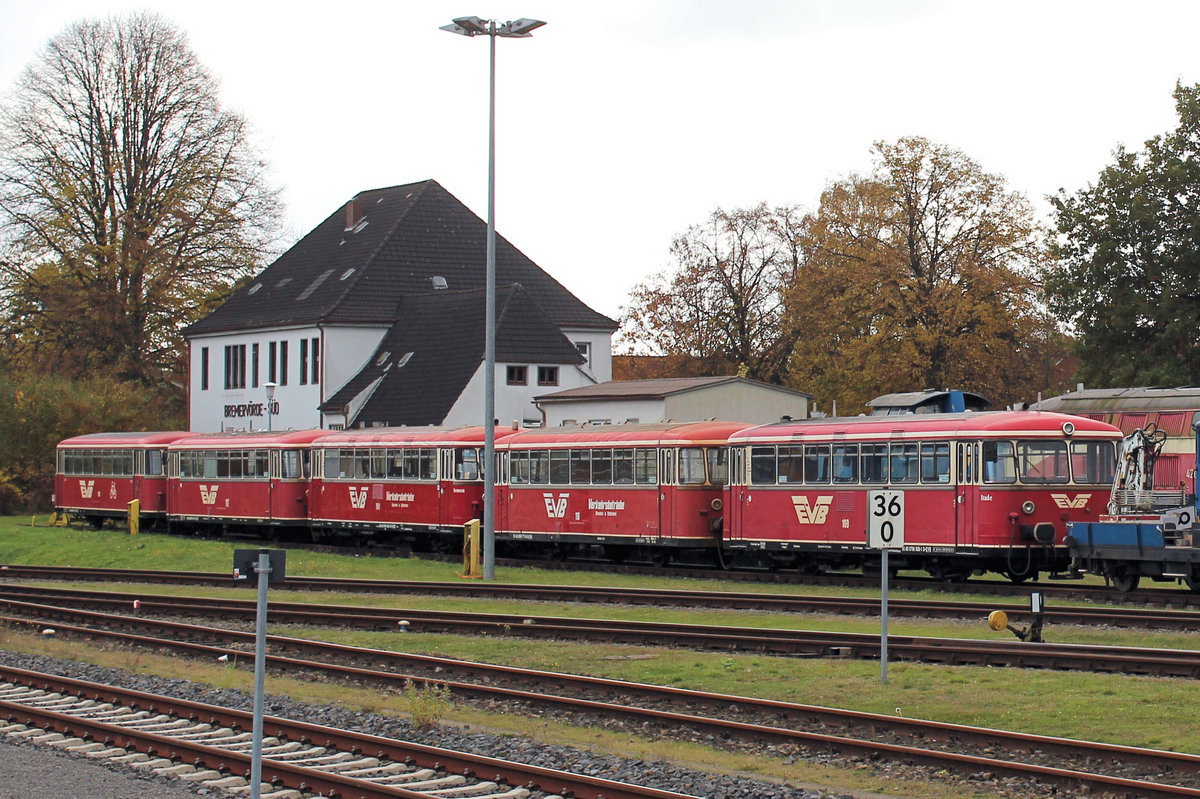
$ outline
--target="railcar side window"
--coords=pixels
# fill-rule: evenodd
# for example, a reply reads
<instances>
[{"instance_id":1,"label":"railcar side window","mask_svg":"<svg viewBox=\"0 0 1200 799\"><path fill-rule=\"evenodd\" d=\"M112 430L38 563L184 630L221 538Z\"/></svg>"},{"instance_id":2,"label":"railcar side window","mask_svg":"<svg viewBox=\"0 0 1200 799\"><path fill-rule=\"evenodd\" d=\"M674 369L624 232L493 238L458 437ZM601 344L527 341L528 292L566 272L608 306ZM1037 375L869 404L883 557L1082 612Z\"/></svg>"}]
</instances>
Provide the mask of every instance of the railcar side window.
<instances>
[{"instance_id":1,"label":"railcar side window","mask_svg":"<svg viewBox=\"0 0 1200 799\"><path fill-rule=\"evenodd\" d=\"M324 449L323 468L323 475L326 479L339 477L340 469L340 450L336 449Z\"/></svg>"},{"instance_id":2,"label":"railcar side window","mask_svg":"<svg viewBox=\"0 0 1200 799\"><path fill-rule=\"evenodd\" d=\"M613 482L616 484L634 484L634 449L617 449L613 451Z\"/></svg>"},{"instance_id":3,"label":"railcar side window","mask_svg":"<svg viewBox=\"0 0 1200 799\"><path fill-rule=\"evenodd\" d=\"M1075 483L1111 485L1115 477L1115 453L1113 441L1076 441L1071 443L1072 467Z\"/></svg>"},{"instance_id":4,"label":"railcar side window","mask_svg":"<svg viewBox=\"0 0 1200 799\"><path fill-rule=\"evenodd\" d=\"M859 447L855 445L834 445L832 451L832 474L834 483L858 483Z\"/></svg>"},{"instance_id":5,"label":"railcar side window","mask_svg":"<svg viewBox=\"0 0 1200 799\"><path fill-rule=\"evenodd\" d=\"M803 482L804 463L802 446L788 446L780 445L778 449L778 482L782 484L794 484ZM776 482L774 476L764 481L770 483Z\"/></svg>"},{"instance_id":6,"label":"railcar side window","mask_svg":"<svg viewBox=\"0 0 1200 799\"><path fill-rule=\"evenodd\" d=\"M983 478L985 483L1016 483L1016 461L1012 443L1005 441L984 441L983 446Z\"/></svg>"},{"instance_id":7,"label":"railcar side window","mask_svg":"<svg viewBox=\"0 0 1200 799\"><path fill-rule=\"evenodd\" d=\"M711 447L706 450L706 456L708 468L709 482L716 485L725 485L728 481L728 450L724 447Z\"/></svg>"},{"instance_id":8,"label":"railcar side window","mask_svg":"<svg viewBox=\"0 0 1200 799\"><path fill-rule=\"evenodd\" d=\"M651 449L637 449L635 453L635 479L637 484L654 484L658 482L657 461L657 450Z\"/></svg>"},{"instance_id":9,"label":"railcar side window","mask_svg":"<svg viewBox=\"0 0 1200 799\"><path fill-rule=\"evenodd\" d=\"M919 470L919 462L918 445L914 443L900 443L890 445L890 483L917 483Z\"/></svg>"},{"instance_id":10,"label":"railcar side window","mask_svg":"<svg viewBox=\"0 0 1200 799\"><path fill-rule=\"evenodd\" d=\"M508 454L509 468L510 474L509 483L513 485L524 485L529 483L529 452L525 451L510 451Z\"/></svg>"},{"instance_id":11,"label":"railcar side window","mask_svg":"<svg viewBox=\"0 0 1200 799\"><path fill-rule=\"evenodd\" d=\"M949 443L924 443L920 444L921 472L921 482L925 483L940 484L950 482L950 468Z\"/></svg>"},{"instance_id":12,"label":"railcar side window","mask_svg":"<svg viewBox=\"0 0 1200 799\"><path fill-rule=\"evenodd\" d=\"M546 485L549 481L549 451L542 450L530 452L530 483Z\"/></svg>"},{"instance_id":13,"label":"railcar side window","mask_svg":"<svg viewBox=\"0 0 1200 799\"><path fill-rule=\"evenodd\" d=\"M888 466L888 444L863 444L861 464L862 472L862 482L866 483L881 484L887 483L889 475Z\"/></svg>"},{"instance_id":14,"label":"railcar side window","mask_svg":"<svg viewBox=\"0 0 1200 799\"><path fill-rule=\"evenodd\" d=\"M679 483L689 485L700 485L705 483L705 459L703 449L695 447L689 447L679 449L678 465Z\"/></svg>"},{"instance_id":15,"label":"railcar side window","mask_svg":"<svg viewBox=\"0 0 1200 799\"><path fill-rule=\"evenodd\" d=\"M552 450L549 452L550 464L549 468L550 484L567 485L570 480L570 465L569 452L566 450Z\"/></svg>"},{"instance_id":16,"label":"railcar side window","mask_svg":"<svg viewBox=\"0 0 1200 799\"><path fill-rule=\"evenodd\" d=\"M381 480L386 478L387 474L387 459L386 450L380 449L373 449L371 452L371 466L370 477L374 480Z\"/></svg>"},{"instance_id":17,"label":"railcar side window","mask_svg":"<svg viewBox=\"0 0 1200 799\"><path fill-rule=\"evenodd\" d=\"M1018 462L1022 482L1040 484L1065 483L1069 481L1069 470L1066 444L1062 441L1019 441L1017 445Z\"/></svg>"},{"instance_id":18,"label":"railcar side window","mask_svg":"<svg viewBox=\"0 0 1200 799\"><path fill-rule=\"evenodd\" d=\"M613 483L613 457L612 450L608 449L597 449L592 451L592 483L599 485L607 485Z\"/></svg>"},{"instance_id":19,"label":"railcar side window","mask_svg":"<svg viewBox=\"0 0 1200 799\"><path fill-rule=\"evenodd\" d=\"M584 449L582 450L570 450L570 454L571 484L591 484L591 451Z\"/></svg>"},{"instance_id":20,"label":"railcar side window","mask_svg":"<svg viewBox=\"0 0 1200 799\"><path fill-rule=\"evenodd\" d=\"M776 451L774 446L756 446L751 448L751 484L761 485L776 484Z\"/></svg>"},{"instance_id":21,"label":"railcar side window","mask_svg":"<svg viewBox=\"0 0 1200 799\"><path fill-rule=\"evenodd\" d=\"M819 445L806 445L805 450L805 482L811 484L829 483L830 479L830 445L826 444Z\"/></svg>"}]
</instances>

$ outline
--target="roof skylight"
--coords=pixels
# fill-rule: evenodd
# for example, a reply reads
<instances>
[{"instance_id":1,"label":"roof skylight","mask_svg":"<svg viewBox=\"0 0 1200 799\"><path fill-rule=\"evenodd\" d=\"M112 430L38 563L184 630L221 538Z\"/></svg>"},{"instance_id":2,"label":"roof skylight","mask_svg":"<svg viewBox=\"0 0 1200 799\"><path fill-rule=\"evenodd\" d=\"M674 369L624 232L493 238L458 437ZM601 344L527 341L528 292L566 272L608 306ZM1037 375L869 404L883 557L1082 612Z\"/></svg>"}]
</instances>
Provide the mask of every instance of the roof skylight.
<instances>
[{"instance_id":1,"label":"roof skylight","mask_svg":"<svg viewBox=\"0 0 1200 799\"><path fill-rule=\"evenodd\" d=\"M313 294L316 290L334 271L333 268L325 271L316 278L313 281L297 298L298 302L306 299Z\"/></svg>"}]
</instances>

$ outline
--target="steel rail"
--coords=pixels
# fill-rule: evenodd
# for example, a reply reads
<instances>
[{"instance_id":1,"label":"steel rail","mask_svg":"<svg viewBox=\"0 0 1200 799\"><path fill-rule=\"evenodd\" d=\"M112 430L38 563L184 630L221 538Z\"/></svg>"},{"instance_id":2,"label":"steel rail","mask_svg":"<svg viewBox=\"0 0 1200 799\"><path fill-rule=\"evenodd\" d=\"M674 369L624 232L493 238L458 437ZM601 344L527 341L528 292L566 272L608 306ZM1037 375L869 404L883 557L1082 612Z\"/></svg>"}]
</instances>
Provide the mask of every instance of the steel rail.
<instances>
[{"instance_id":1,"label":"steel rail","mask_svg":"<svg viewBox=\"0 0 1200 799\"><path fill-rule=\"evenodd\" d=\"M524 615L392 609L384 616L357 613L357 607L341 613L320 605L312 612L272 607L269 614L274 622L406 629L410 632L434 632L599 641L730 651L755 651L797 657L838 657L879 658L881 648L878 634L815 631L779 628L750 629L709 625L549 617ZM1079 644L1056 644L908 636L888 636L889 656L896 659L963 665L997 665L1146 674L1200 678L1200 651L1181 649L1149 649ZM218 615L227 618L251 619L254 614L254 603L196 597L173 598L173 604L140 599L144 611ZM60 618L89 618L80 609L0 598L0 606ZM100 601L100 605L133 604L127 597ZM138 615L121 622L127 625L150 623ZM74 604L87 604L85 599L63 599Z\"/></svg>"},{"instance_id":2,"label":"steel rail","mask_svg":"<svg viewBox=\"0 0 1200 799\"><path fill-rule=\"evenodd\" d=\"M1102 586L1058 583L1033 583L1021 584L984 580L951 583L931 578L893 578L889 582L889 587L896 590L930 591L1026 597L1032 589L1043 592L1046 596L1100 602L1125 603L1134 602L1152 605L1200 607L1200 594L1178 589L1143 589L1133 592L1122 592ZM606 588L582 586L565 589L553 586L483 585L468 583L290 576L286 582L279 585L282 589L398 592L431 590L466 595L515 595L520 591L539 599L538 591L578 590L580 599L571 601L603 601ZM229 585L230 579L228 572L149 571L101 568L0 564L0 579L6 576L33 579L94 580L191 584ZM760 575L764 582L836 586L872 589L878 587L878 579L846 574L806 575L772 573ZM677 576L738 581L736 574L695 569L675 570ZM613 570L612 564L569 564L556 564L556 568L576 566L581 570ZM675 589L644 589L650 602L656 593L671 594ZM672 576L665 571L647 568L646 575ZM684 596L693 592L681 591Z\"/></svg>"},{"instance_id":3,"label":"steel rail","mask_svg":"<svg viewBox=\"0 0 1200 799\"><path fill-rule=\"evenodd\" d=\"M688 795L488 757L266 715L263 735L291 740L485 780L587 799L695 799ZM54 729L64 735L84 737L159 757L249 777L251 755L157 733L149 732L1 699L0 710L12 722ZM66 693L183 718L246 730L252 726L252 714L242 711L68 678L0 666L0 679L56 693ZM262 781L339 797L429 799L430 794L391 786L380 786L347 777L264 757Z\"/></svg>"},{"instance_id":4,"label":"steel rail","mask_svg":"<svg viewBox=\"0 0 1200 799\"><path fill-rule=\"evenodd\" d=\"M452 694L481 694L493 699L499 697L543 704L559 704L573 711L583 710L667 726L686 726L724 737L731 736L758 742L770 741L872 758L884 755L901 762L913 762L975 774L982 770L1012 776L1043 779L1065 785L1086 785L1092 789L1133 791L1140 796L1200 796L1200 789L1061 768L908 746L715 718L552 696L543 691L534 693L442 680L426 681L448 687ZM766 704L777 712L788 708L799 713L821 713L843 721L861 715L859 723L875 727L892 724L922 732L922 736L953 741L974 737L983 746L1003 745L1015 751L1054 750L1083 760L1109 762L1138 762L1158 771L1185 772L1195 777L1200 771L1200 756L1013 733L930 722L771 702ZM416 679L387 672L300 662L272 656L273 665L315 668L359 680L392 681ZM708 699L728 704L756 700L707 694ZM213 653L219 649L188 643L185 648ZM0 666L0 675L7 679L17 671ZM393 653L370 651L371 657L387 657ZM663 689L677 694L688 693L680 689ZM169 646L181 646L176 642L158 641ZM551 675L571 679L572 675ZM653 686L636 686L645 690Z\"/></svg>"}]
</instances>

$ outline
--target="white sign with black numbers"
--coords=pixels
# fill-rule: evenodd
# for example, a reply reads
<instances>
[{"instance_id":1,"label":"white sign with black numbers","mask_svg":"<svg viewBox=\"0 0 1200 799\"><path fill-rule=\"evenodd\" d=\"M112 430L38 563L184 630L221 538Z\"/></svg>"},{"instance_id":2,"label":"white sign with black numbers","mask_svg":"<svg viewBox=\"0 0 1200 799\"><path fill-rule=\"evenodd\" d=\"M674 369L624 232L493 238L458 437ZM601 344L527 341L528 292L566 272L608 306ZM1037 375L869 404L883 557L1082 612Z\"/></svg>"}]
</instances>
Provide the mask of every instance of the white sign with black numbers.
<instances>
[{"instance_id":1,"label":"white sign with black numbers","mask_svg":"<svg viewBox=\"0 0 1200 799\"><path fill-rule=\"evenodd\" d=\"M876 490L868 492L868 519L867 546L874 549L898 549L904 546L904 492L892 490Z\"/></svg>"}]
</instances>

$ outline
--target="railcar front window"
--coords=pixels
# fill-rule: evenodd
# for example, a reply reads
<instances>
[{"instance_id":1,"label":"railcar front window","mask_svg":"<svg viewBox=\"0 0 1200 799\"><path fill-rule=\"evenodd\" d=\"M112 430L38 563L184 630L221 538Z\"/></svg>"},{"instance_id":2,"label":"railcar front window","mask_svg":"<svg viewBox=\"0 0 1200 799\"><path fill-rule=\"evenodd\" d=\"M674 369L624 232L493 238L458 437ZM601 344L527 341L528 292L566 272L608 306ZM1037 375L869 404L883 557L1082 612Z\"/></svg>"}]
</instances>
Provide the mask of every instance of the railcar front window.
<instances>
[{"instance_id":1,"label":"railcar front window","mask_svg":"<svg viewBox=\"0 0 1200 799\"><path fill-rule=\"evenodd\" d=\"M299 450L289 449L281 452L281 475L282 479L301 479L304 475L304 471L302 467L301 454ZM265 471L266 467L265 458L266 454L264 451L262 462L256 456L256 463Z\"/></svg>"},{"instance_id":2,"label":"railcar front window","mask_svg":"<svg viewBox=\"0 0 1200 799\"><path fill-rule=\"evenodd\" d=\"M1071 443L1072 469L1075 483L1111 485L1115 477L1115 468L1116 464L1114 444L1110 441L1076 441Z\"/></svg>"},{"instance_id":3,"label":"railcar front window","mask_svg":"<svg viewBox=\"0 0 1200 799\"><path fill-rule=\"evenodd\" d=\"M983 479L985 483L1000 484L1016 483L1016 461L1012 443L1005 441L984 441L983 446Z\"/></svg>"},{"instance_id":4,"label":"railcar front window","mask_svg":"<svg viewBox=\"0 0 1200 799\"><path fill-rule=\"evenodd\" d=\"M716 485L725 485L728 481L728 450L724 447L711 447L706 450L706 457L708 468L709 481Z\"/></svg>"},{"instance_id":5,"label":"railcar front window","mask_svg":"<svg viewBox=\"0 0 1200 799\"><path fill-rule=\"evenodd\" d=\"M146 472L147 476L161 476L163 473L163 451L159 450L148 450L146 453Z\"/></svg>"},{"instance_id":6,"label":"railcar front window","mask_svg":"<svg viewBox=\"0 0 1200 799\"><path fill-rule=\"evenodd\" d=\"M678 463L679 483L686 485L700 485L705 483L705 462L704 451L700 448L690 447L692 448L681 448L679 452Z\"/></svg>"},{"instance_id":7,"label":"railcar front window","mask_svg":"<svg viewBox=\"0 0 1200 799\"><path fill-rule=\"evenodd\" d=\"M1062 441L1018 441L1017 452L1021 481L1025 483L1044 484L1068 483L1070 478L1066 444Z\"/></svg>"},{"instance_id":8,"label":"railcar front window","mask_svg":"<svg viewBox=\"0 0 1200 799\"><path fill-rule=\"evenodd\" d=\"M455 452L455 479L473 481L481 479L479 466L480 458L478 450L474 448L457 448Z\"/></svg>"}]
</instances>

